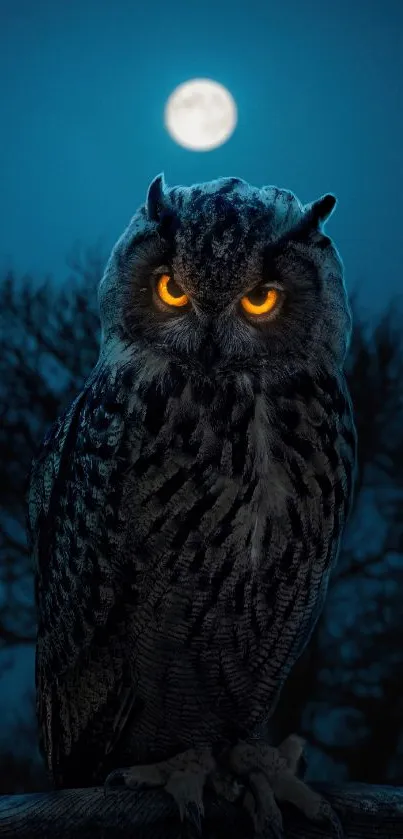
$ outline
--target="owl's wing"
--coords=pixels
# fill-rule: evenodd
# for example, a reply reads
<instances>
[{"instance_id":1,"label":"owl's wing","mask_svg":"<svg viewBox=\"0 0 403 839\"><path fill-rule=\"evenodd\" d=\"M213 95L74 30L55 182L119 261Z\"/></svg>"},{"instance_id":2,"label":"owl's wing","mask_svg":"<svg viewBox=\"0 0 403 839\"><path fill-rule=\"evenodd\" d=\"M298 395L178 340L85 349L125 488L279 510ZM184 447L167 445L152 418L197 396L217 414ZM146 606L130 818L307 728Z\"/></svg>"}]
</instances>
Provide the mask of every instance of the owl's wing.
<instances>
[{"instance_id":1,"label":"owl's wing","mask_svg":"<svg viewBox=\"0 0 403 839\"><path fill-rule=\"evenodd\" d=\"M124 606L120 597L124 581L119 578L119 553L122 537L118 516L119 498L127 464L124 456L125 430L123 407L100 378L92 381L50 430L32 467L28 496L28 536L34 561L38 626L36 656L37 711L42 751L56 783L74 786L91 782L91 772L113 748L135 704L133 681L125 660L124 641ZM127 603L127 580L124 597Z\"/></svg>"}]
</instances>

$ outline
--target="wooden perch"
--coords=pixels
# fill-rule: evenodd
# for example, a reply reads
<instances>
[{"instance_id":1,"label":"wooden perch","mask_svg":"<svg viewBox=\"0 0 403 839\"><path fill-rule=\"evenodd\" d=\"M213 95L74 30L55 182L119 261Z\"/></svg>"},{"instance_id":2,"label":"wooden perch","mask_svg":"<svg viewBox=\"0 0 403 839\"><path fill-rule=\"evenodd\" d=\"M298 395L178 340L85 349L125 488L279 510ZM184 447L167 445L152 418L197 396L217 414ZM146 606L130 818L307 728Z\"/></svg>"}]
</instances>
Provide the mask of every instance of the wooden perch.
<instances>
[{"instance_id":1,"label":"wooden perch","mask_svg":"<svg viewBox=\"0 0 403 839\"><path fill-rule=\"evenodd\" d=\"M182 830L173 799L163 790L132 791L127 789L110 790L105 798L102 786L85 789L69 789L60 791L0 797L0 839L46 839L53 837L60 839L179 839L192 836L191 828L186 833ZM360 784L335 785L311 784L320 790L333 805L342 822L347 839L403 839L403 788ZM250 839L252 832L248 818L238 806L206 795L206 815L203 825L203 838L208 839ZM293 808L283 806L285 839L330 839L332 835L329 825L311 824Z\"/></svg>"}]
</instances>

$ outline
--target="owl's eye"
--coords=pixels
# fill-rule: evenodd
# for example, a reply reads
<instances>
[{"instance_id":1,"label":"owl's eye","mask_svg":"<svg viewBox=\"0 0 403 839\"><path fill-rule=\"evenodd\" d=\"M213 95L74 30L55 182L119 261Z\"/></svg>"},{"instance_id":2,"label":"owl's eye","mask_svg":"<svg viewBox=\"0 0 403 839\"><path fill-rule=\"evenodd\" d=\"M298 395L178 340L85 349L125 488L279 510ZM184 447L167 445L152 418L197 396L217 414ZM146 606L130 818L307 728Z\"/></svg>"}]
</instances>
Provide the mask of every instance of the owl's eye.
<instances>
[{"instance_id":1,"label":"owl's eye","mask_svg":"<svg viewBox=\"0 0 403 839\"><path fill-rule=\"evenodd\" d=\"M245 312L256 316L266 314L275 309L279 302L280 298L280 293L275 287L259 286L257 288L252 290L249 294L243 297L240 302Z\"/></svg>"},{"instance_id":2,"label":"owl's eye","mask_svg":"<svg viewBox=\"0 0 403 839\"><path fill-rule=\"evenodd\" d=\"M159 279L157 285L157 293L161 300L168 305L176 307L181 307L185 305L189 302L189 298L175 282L172 278L170 274L162 274Z\"/></svg>"}]
</instances>

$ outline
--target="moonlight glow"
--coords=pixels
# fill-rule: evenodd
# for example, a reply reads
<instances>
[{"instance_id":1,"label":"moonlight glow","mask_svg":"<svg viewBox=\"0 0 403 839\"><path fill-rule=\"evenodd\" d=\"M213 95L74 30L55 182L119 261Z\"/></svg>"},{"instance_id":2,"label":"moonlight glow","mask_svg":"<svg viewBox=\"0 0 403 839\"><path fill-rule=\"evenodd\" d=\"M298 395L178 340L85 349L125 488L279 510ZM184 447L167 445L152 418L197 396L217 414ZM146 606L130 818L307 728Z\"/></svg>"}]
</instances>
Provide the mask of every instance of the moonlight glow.
<instances>
[{"instance_id":1,"label":"moonlight glow","mask_svg":"<svg viewBox=\"0 0 403 839\"><path fill-rule=\"evenodd\" d=\"M186 148L194 150L211 150L225 143L233 133L237 120L237 111L235 101L227 89L217 82L207 79L193 79L182 84L174 90L167 102L165 109L165 125L172 138L179 144Z\"/></svg>"}]
</instances>

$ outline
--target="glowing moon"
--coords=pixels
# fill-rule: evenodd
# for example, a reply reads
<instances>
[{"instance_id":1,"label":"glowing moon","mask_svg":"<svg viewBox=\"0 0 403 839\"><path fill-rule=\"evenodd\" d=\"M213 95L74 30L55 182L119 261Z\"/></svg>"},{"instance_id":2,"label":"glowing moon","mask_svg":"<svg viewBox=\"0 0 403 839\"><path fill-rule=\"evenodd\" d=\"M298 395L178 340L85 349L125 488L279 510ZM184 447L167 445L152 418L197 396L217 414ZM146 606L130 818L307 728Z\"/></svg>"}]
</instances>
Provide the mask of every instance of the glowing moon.
<instances>
[{"instance_id":1,"label":"glowing moon","mask_svg":"<svg viewBox=\"0 0 403 839\"><path fill-rule=\"evenodd\" d=\"M237 110L235 102L228 90L218 82L208 79L194 79L183 83L174 90L167 101L164 114L166 128L173 139L182 146L192 150L205 151L213 149L225 143L233 133L237 122Z\"/></svg>"}]
</instances>

